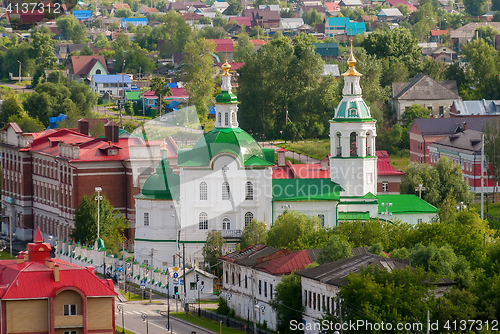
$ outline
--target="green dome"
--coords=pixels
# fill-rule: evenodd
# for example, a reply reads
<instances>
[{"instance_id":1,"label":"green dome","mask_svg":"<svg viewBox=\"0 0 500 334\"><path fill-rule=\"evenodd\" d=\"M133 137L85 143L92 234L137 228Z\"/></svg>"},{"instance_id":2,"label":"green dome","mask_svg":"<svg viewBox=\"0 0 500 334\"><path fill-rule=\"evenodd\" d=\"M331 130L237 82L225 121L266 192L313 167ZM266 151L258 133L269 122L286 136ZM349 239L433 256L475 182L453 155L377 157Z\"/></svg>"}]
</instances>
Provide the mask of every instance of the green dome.
<instances>
[{"instance_id":1,"label":"green dome","mask_svg":"<svg viewBox=\"0 0 500 334\"><path fill-rule=\"evenodd\" d=\"M179 189L180 179L178 175L174 174L170 165L167 159L163 158L156 170L156 173L150 176L145 183L142 189L142 195L135 196L138 198L153 199L171 200L179 198Z\"/></svg>"},{"instance_id":2,"label":"green dome","mask_svg":"<svg viewBox=\"0 0 500 334\"><path fill-rule=\"evenodd\" d=\"M349 122L356 121L368 121L372 120L372 118L368 107L363 99L357 99L352 101L348 101L342 100L337 108L334 121L345 121Z\"/></svg>"},{"instance_id":3,"label":"green dome","mask_svg":"<svg viewBox=\"0 0 500 334\"><path fill-rule=\"evenodd\" d=\"M179 158L179 166L208 166L213 157L220 153L229 153L238 156L244 166L271 166L275 165L267 160L263 151L259 144L246 132L239 128L214 128L198 141L192 149L183 152L179 151L178 160Z\"/></svg>"},{"instance_id":4,"label":"green dome","mask_svg":"<svg viewBox=\"0 0 500 334\"><path fill-rule=\"evenodd\" d=\"M216 96L216 103L226 104L237 103L238 103L237 97L233 94L227 91L222 91L221 93Z\"/></svg>"}]
</instances>

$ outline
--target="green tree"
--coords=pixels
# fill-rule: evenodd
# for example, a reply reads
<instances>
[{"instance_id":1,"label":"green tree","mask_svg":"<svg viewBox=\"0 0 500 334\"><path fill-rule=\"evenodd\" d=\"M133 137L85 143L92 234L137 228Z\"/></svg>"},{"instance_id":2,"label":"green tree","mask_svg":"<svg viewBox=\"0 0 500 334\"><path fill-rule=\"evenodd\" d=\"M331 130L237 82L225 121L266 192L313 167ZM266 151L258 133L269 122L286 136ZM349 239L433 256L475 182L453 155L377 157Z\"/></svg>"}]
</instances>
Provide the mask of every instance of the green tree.
<instances>
[{"instance_id":1,"label":"green tree","mask_svg":"<svg viewBox=\"0 0 500 334\"><path fill-rule=\"evenodd\" d=\"M437 61L433 59L433 58L429 56L425 56L423 62L423 73L427 74L428 75L433 79L438 81L445 80L446 71L448 66L445 62L441 61Z\"/></svg>"},{"instance_id":2,"label":"green tree","mask_svg":"<svg viewBox=\"0 0 500 334\"><path fill-rule=\"evenodd\" d=\"M492 18L492 22L500 22L500 12L498 9L493 16ZM495 8L500 8L500 1L498 0L492 0L493 6L497 7Z\"/></svg>"},{"instance_id":3,"label":"green tree","mask_svg":"<svg viewBox=\"0 0 500 334\"><path fill-rule=\"evenodd\" d=\"M69 111L76 109L75 103L71 99L71 94L70 89L61 84L47 83L39 83L36 87L34 92L28 96L28 97L23 103L23 107L28 113L30 117L39 119L45 126L49 126L49 117L53 117L61 113L65 114Z\"/></svg>"},{"instance_id":4,"label":"green tree","mask_svg":"<svg viewBox=\"0 0 500 334\"><path fill-rule=\"evenodd\" d=\"M68 39L72 40L73 43L78 44L82 44L87 41L86 34L86 30L85 26L81 25L78 21L75 16L71 15L67 15L59 18L56 21L58 28L61 29L62 33L66 35Z\"/></svg>"},{"instance_id":5,"label":"green tree","mask_svg":"<svg viewBox=\"0 0 500 334\"><path fill-rule=\"evenodd\" d=\"M9 122L10 117L21 117L24 115L24 111L22 106L18 101L15 95L9 95L3 102L0 106L0 122L5 123Z\"/></svg>"},{"instance_id":6,"label":"green tree","mask_svg":"<svg viewBox=\"0 0 500 334\"><path fill-rule=\"evenodd\" d=\"M335 234L332 234L326 243L321 247L321 251L318 256L317 261L320 265L350 257L352 256L350 244L340 236Z\"/></svg>"},{"instance_id":7,"label":"green tree","mask_svg":"<svg viewBox=\"0 0 500 334\"><path fill-rule=\"evenodd\" d=\"M205 263L208 264L208 269L212 269L216 266L218 262L218 258L222 256L224 247L226 243L222 235L221 231L211 231L207 233L207 239L202 251ZM222 275L222 269L217 271Z\"/></svg>"},{"instance_id":8,"label":"green tree","mask_svg":"<svg viewBox=\"0 0 500 334\"><path fill-rule=\"evenodd\" d=\"M94 46L97 48L109 48L111 45L108 39L102 34L98 34L94 40Z\"/></svg>"},{"instance_id":9,"label":"green tree","mask_svg":"<svg viewBox=\"0 0 500 334\"><path fill-rule=\"evenodd\" d=\"M14 77L19 75L19 62L21 62L21 76L29 76L34 74L35 70L36 60L31 57L32 53L32 49L31 45L25 42L21 42L21 43L11 47L5 52L1 60L0 66L2 70L2 77L8 77L9 73L13 73Z\"/></svg>"},{"instance_id":10,"label":"green tree","mask_svg":"<svg viewBox=\"0 0 500 334\"><path fill-rule=\"evenodd\" d=\"M89 117L94 108L97 104L98 100L98 95L94 93L90 87L84 84L84 82L77 83L76 81L71 81L68 87L70 94L71 101L75 104L76 108L80 115L85 117Z\"/></svg>"},{"instance_id":11,"label":"green tree","mask_svg":"<svg viewBox=\"0 0 500 334\"><path fill-rule=\"evenodd\" d=\"M276 248L284 248L295 251L305 249L311 249L316 248L325 243L328 237L323 227L321 227L319 218L314 216L308 216L297 211L291 211L285 210L276 220L269 230L267 234L266 244Z\"/></svg>"},{"instance_id":12,"label":"green tree","mask_svg":"<svg viewBox=\"0 0 500 334\"><path fill-rule=\"evenodd\" d=\"M231 0L233 1L228 1L229 5L229 7L224 11L224 15L237 15L241 13L243 9L243 8L240 2L236 0Z\"/></svg>"},{"instance_id":13,"label":"green tree","mask_svg":"<svg viewBox=\"0 0 500 334\"><path fill-rule=\"evenodd\" d=\"M22 116L13 115L9 117L9 122L13 122L17 123L24 133L33 133L40 132L44 130L45 130L45 126L37 119L34 119L30 117L24 113Z\"/></svg>"},{"instance_id":14,"label":"green tree","mask_svg":"<svg viewBox=\"0 0 500 334\"><path fill-rule=\"evenodd\" d=\"M151 36L151 42L154 44L156 40L163 39L164 43L160 49L160 57L171 57L172 53L184 52L186 45L192 38L192 30L190 26L181 15L172 10L167 13L168 14L162 15L161 21L164 23L153 29Z\"/></svg>"},{"instance_id":15,"label":"green tree","mask_svg":"<svg viewBox=\"0 0 500 334\"><path fill-rule=\"evenodd\" d=\"M51 69L58 61L54 54L53 40L49 34L40 30L36 30L31 34L32 40L33 54L33 58L36 59L38 65L43 67L45 69Z\"/></svg>"},{"instance_id":16,"label":"green tree","mask_svg":"<svg viewBox=\"0 0 500 334\"><path fill-rule=\"evenodd\" d=\"M250 42L250 39L248 34L244 33L240 33L237 37L238 37L238 41L235 47L234 56L234 60L238 62L245 62L246 58L250 56L254 51L254 46L252 42Z\"/></svg>"},{"instance_id":17,"label":"green tree","mask_svg":"<svg viewBox=\"0 0 500 334\"><path fill-rule=\"evenodd\" d=\"M242 249L258 244L265 244L266 241L267 231L265 223L256 221L257 220L252 220L243 230L243 232L241 236L240 247Z\"/></svg>"},{"instance_id":18,"label":"green tree","mask_svg":"<svg viewBox=\"0 0 500 334\"><path fill-rule=\"evenodd\" d=\"M493 47L495 46L495 39L496 35L500 35L500 31L495 28L492 26L488 25L484 25L484 26L477 27L475 32L475 36L478 36L479 39L483 39L487 44Z\"/></svg>"},{"instance_id":19,"label":"green tree","mask_svg":"<svg viewBox=\"0 0 500 334\"><path fill-rule=\"evenodd\" d=\"M199 21L199 24L211 24L212 22L211 18L207 16L203 16Z\"/></svg>"},{"instance_id":20,"label":"green tree","mask_svg":"<svg viewBox=\"0 0 500 334\"><path fill-rule=\"evenodd\" d=\"M98 203L95 199L95 195L85 195L80 198L79 204L75 212L75 227L71 235L71 239L87 245L91 245L96 241L98 232L97 220L98 208ZM99 235L104 241L106 249L116 253L117 250L116 244L121 243L123 232L128 226L124 216L119 217L117 213L104 194L102 201L100 199L99 216Z\"/></svg>"},{"instance_id":21,"label":"green tree","mask_svg":"<svg viewBox=\"0 0 500 334\"><path fill-rule=\"evenodd\" d=\"M405 108L404 112L401 119L402 123L402 126L406 128L411 125L414 119L421 118L428 118L430 117L428 109L421 106L417 104L414 104L410 106Z\"/></svg>"},{"instance_id":22,"label":"green tree","mask_svg":"<svg viewBox=\"0 0 500 334\"><path fill-rule=\"evenodd\" d=\"M123 8L115 10L114 16L118 18L130 18L134 17L134 14L130 8Z\"/></svg>"},{"instance_id":23,"label":"green tree","mask_svg":"<svg viewBox=\"0 0 500 334\"><path fill-rule=\"evenodd\" d=\"M315 25L323 22L323 18L322 15L317 12L316 9L311 9L303 14L302 18L303 18L304 23L308 24L312 26L316 26Z\"/></svg>"},{"instance_id":24,"label":"green tree","mask_svg":"<svg viewBox=\"0 0 500 334\"><path fill-rule=\"evenodd\" d=\"M441 157L433 167L427 164L415 164L408 167L405 177L400 184L400 192L403 194L416 194L415 189L421 184L426 188L422 193L422 198L429 203L435 206L439 206L442 201L450 194L455 197L458 202L464 202L467 206L472 202L473 196L467 184L464 180L460 165L454 165L452 161L445 157Z\"/></svg>"},{"instance_id":25,"label":"green tree","mask_svg":"<svg viewBox=\"0 0 500 334\"><path fill-rule=\"evenodd\" d=\"M162 112L162 101L165 97L166 96L171 95L171 91L170 87L166 81L167 80L163 77L152 77L150 85L150 89L156 93L154 94L157 94L159 98L159 106L160 116Z\"/></svg>"},{"instance_id":26,"label":"green tree","mask_svg":"<svg viewBox=\"0 0 500 334\"><path fill-rule=\"evenodd\" d=\"M83 47L79 54L82 56L85 55L94 55L94 51L87 45Z\"/></svg>"},{"instance_id":27,"label":"green tree","mask_svg":"<svg viewBox=\"0 0 500 334\"><path fill-rule=\"evenodd\" d=\"M273 298L270 302L271 307L275 310L278 324L276 329L282 333L291 333L290 324L294 319L299 324L302 320L302 313L304 309L304 306L302 302L302 292L301 277L292 273L287 276L283 276L282 280L276 285L275 294Z\"/></svg>"},{"instance_id":28,"label":"green tree","mask_svg":"<svg viewBox=\"0 0 500 334\"><path fill-rule=\"evenodd\" d=\"M479 16L485 13L484 5L486 4L486 0L464 0L463 3L465 7L466 12L470 15L473 16Z\"/></svg>"},{"instance_id":29,"label":"green tree","mask_svg":"<svg viewBox=\"0 0 500 334\"><path fill-rule=\"evenodd\" d=\"M67 78L64 74L64 72L57 70L58 71L54 71L50 72L47 78L47 82L55 83L59 83L66 84L67 82Z\"/></svg>"},{"instance_id":30,"label":"green tree","mask_svg":"<svg viewBox=\"0 0 500 334\"><path fill-rule=\"evenodd\" d=\"M214 79L215 71L211 54L215 51L215 43L201 39L197 39L186 44L185 52L186 54L182 63L186 85L186 89L189 93L189 103L195 106L200 120L206 119L208 112L208 107L212 105L213 95L215 88L215 81Z\"/></svg>"}]
</instances>

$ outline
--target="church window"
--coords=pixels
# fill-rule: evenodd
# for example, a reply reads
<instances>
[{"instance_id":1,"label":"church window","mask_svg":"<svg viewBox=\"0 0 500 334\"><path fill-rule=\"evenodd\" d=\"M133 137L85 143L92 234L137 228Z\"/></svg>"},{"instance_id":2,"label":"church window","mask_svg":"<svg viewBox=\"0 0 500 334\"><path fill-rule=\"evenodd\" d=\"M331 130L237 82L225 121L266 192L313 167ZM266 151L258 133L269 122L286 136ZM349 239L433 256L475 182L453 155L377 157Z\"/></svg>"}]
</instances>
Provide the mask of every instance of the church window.
<instances>
[{"instance_id":1,"label":"church window","mask_svg":"<svg viewBox=\"0 0 500 334\"><path fill-rule=\"evenodd\" d=\"M225 125L228 126L229 124L229 113L226 112L225 115Z\"/></svg>"},{"instance_id":2,"label":"church window","mask_svg":"<svg viewBox=\"0 0 500 334\"><path fill-rule=\"evenodd\" d=\"M199 229L202 230L207 230L208 228L208 215L204 212L203 212L199 214Z\"/></svg>"},{"instance_id":3,"label":"church window","mask_svg":"<svg viewBox=\"0 0 500 334\"><path fill-rule=\"evenodd\" d=\"M207 184L204 182L203 181L200 185L200 200L208 200L208 195Z\"/></svg>"},{"instance_id":4,"label":"church window","mask_svg":"<svg viewBox=\"0 0 500 334\"><path fill-rule=\"evenodd\" d=\"M222 185L222 200L230 200L230 187L228 182L224 182Z\"/></svg>"},{"instance_id":5,"label":"church window","mask_svg":"<svg viewBox=\"0 0 500 334\"><path fill-rule=\"evenodd\" d=\"M221 112L218 112L218 119L217 119L219 123L222 123L221 114Z\"/></svg>"},{"instance_id":6,"label":"church window","mask_svg":"<svg viewBox=\"0 0 500 334\"><path fill-rule=\"evenodd\" d=\"M245 214L245 227L249 225L247 224L250 224L253 219L253 214L252 212L248 212L246 213Z\"/></svg>"},{"instance_id":7,"label":"church window","mask_svg":"<svg viewBox=\"0 0 500 334\"><path fill-rule=\"evenodd\" d=\"M349 109L349 117L357 117L357 110L355 109Z\"/></svg>"},{"instance_id":8,"label":"church window","mask_svg":"<svg viewBox=\"0 0 500 334\"><path fill-rule=\"evenodd\" d=\"M245 200L253 200L253 184L251 182L247 182L245 185Z\"/></svg>"},{"instance_id":9,"label":"church window","mask_svg":"<svg viewBox=\"0 0 500 334\"><path fill-rule=\"evenodd\" d=\"M232 118L231 116L232 121L232 125L235 126L236 124L236 113L234 112L232 112Z\"/></svg>"},{"instance_id":10,"label":"church window","mask_svg":"<svg viewBox=\"0 0 500 334\"><path fill-rule=\"evenodd\" d=\"M224 218L223 221L223 230L230 230L230 219L228 218Z\"/></svg>"},{"instance_id":11,"label":"church window","mask_svg":"<svg viewBox=\"0 0 500 334\"><path fill-rule=\"evenodd\" d=\"M149 226L149 213L145 212L144 215L144 226Z\"/></svg>"}]
</instances>

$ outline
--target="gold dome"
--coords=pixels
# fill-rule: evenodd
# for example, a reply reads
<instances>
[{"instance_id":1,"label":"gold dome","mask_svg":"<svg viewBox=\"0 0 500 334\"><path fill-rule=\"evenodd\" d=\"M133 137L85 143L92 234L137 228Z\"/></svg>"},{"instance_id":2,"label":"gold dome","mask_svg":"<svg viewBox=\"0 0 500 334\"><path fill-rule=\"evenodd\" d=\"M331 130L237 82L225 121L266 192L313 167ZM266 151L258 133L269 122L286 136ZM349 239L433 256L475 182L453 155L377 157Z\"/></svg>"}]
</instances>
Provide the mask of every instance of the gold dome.
<instances>
[{"instance_id":1,"label":"gold dome","mask_svg":"<svg viewBox=\"0 0 500 334\"><path fill-rule=\"evenodd\" d=\"M226 59L226 61L222 66L222 70L224 71L223 76L230 76L230 75L229 71L231 70L231 66L227 61Z\"/></svg>"},{"instance_id":2,"label":"gold dome","mask_svg":"<svg viewBox=\"0 0 500 334\"><path fill-rule=\"evenodd\" d=\"M353 47L352 38L351 41L350 55L347 61L349 68L343 75L344 76L360 76L363 75L359 73L355 68L355 66L357 62L354 56L353 49Z\"/></svg>"}]
</instances>

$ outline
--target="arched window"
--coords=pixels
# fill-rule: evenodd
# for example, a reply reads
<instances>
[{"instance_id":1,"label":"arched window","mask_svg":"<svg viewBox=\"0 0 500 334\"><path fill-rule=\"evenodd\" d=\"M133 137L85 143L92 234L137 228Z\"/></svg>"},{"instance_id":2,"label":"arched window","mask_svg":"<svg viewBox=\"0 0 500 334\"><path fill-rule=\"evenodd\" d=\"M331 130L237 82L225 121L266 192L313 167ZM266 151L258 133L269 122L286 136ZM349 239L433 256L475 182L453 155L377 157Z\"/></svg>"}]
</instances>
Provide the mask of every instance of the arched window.
<instances>
[{"instance_id":1,"label":"arched window","mask_svg":"<svg viewBox=\"0 0 500 334\"><path fill-rule=\"evenodd\" d=\"M247 182L245 185L245 200L253 200L253 184L251 182Z\"/></svg>"},{"instance_id":2,"label":"arched window","mask_svg":"<svg viewBox=\"0 0 500 334\"><path fill-rule=\"evenodd\" d=\"M225 125L228 126L229 124L229 113L226 112L225 115Z\"/></svg>"},{"instance_id":3,"label":"arched window","mask_svg":"<svg viewBox=\"0 0 500 334\"><path fill-rule=\"evenodd\" d=\"M230 219L228 218L224 218L223 221L223 230L230 230Z\"/></svg>"},{"instance_id":4,"label":"arched window","mask_svg":"<svg viewBox=\"0 0 500 334\"><path fill-rule=\"evenodd\" d=\"M230 187L228 182L224 182L222 185L222 200L230 200Z\"/></svg>"},{"instance_id":5,"label":"arched window","mask_svg":"<svg viewBox=\"0 0 500 334\"><path fill-rule=\"evenodd\" d=\"M245 213L245 227L249 224L250 224L253 219L253 214L252 212L249 212Z\"/></svg>"},{"instance_id":6,"label":"arched window","mask_svg":"<svg viewBox=\"0 0 500 334\"><path fill-rule=\"evenodd\" d=\"M96 72L97 76L98 75L102 73L100 69L97 69Z\"/></svg>"},{"instance_id":7,"label":"arched window","mask_svg":"<svg viewBox=\"0 0 500 334\"><path fill-rule=\"evenodd\" d=\"M232 125L235 126L236 124L236 113L234 112L232 112L232 118L231 116L232 121Z\"/></svg>"},{"instance_id":8,"label":"arched window","mask_svg":"<svg viewBox=\"0 0 500 334\"><path fill-rule=\"evenodd\" d=\"M199 214L199 229L202 230L207 230L208 228L208 215L204 212L203 212Z\"/></svg>"},{"instance_id":9,"label":"arched window","mask_svg":"<svg viewBox=\"0 0 500 334\"><path fill-rule=\"evenodd\" d=\"M205 182L201 182L200 185L200 200L208 200L208 195L207 184Z\"/></svg>"}]
</instances>

